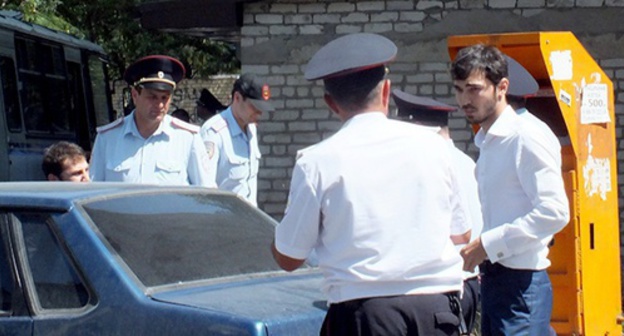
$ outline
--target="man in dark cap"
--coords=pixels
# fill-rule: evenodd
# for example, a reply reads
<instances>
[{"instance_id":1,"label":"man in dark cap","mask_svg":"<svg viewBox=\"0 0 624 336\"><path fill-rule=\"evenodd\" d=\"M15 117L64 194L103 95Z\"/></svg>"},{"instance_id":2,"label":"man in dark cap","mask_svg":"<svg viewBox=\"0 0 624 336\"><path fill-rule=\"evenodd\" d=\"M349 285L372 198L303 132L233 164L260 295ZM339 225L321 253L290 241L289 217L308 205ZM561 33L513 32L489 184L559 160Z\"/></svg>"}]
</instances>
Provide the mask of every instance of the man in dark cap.
<instances>
[{"instance_id":1,"label":"man in dark cap","mask_svg":"<svg viewBox=\"0 0 624 336\"><path fill-rule=\"evenodd\" d=\"M197 116L200 120L201 125L202 124L209 119L215 115L219 112L228 108L220 102L210 91L206 89L202 89L199 98L196 102L196 112Z\"/></svg>"},{"instance_id":2,"label":"man in dark cap","mask_svg":"<svg viewBox=\"0 0 624 336\"><path fill-rule=\"evenodd\" d=\"M178 83L184 76L185 70L183 65L175 58L159 55L153 55L139 59L125 70L124 78L131 88L131 93L135 108L129 115L97 129L98 134L93 149L91 161L91 177L93 181L117 181L155 184L215 186L209 184L205 168L207 157L199 133L199 128L171 116L167 114L170 105L172 93Z\"/></svg>"},{"instance_id":3,"label":"man in dark cap","mask_svg":"<svg viewBox=\"0 0 624 336\"><path fill-rule=\"evenodd\" d=\"M469 219L471 224L471 237L476 237L480 235L483 223L476 179L474 175L475 161L455 146L451 137L448 124L450 113L457 110L457 108L430 98L417 96L395 89L392 94L398 110L397 115L399 119L425 127L439 134L446 140L451 152L452 162L456 173L459 186L459 193L461 202L470 215ZM464 288L461 300L462 313L464 318L465 326L464 332L471 336L475 326L479 299L478 270L470 272L464 272ZM465 244L460 243L456 245L458 252Z\"/></svg>"},{"instance_id":4,"label":"man in dark cap","mask_svg":"<svg viewBox=\"0 0 624 336\"><path fill-rule=\"evenodd\" d=\"M275 260L284 270L291 271L300 267L313 250L325 277L322 289L327 295L330 306L321 331L321 335L459 335L458 291L462 288L461 260L450 237L466 243L469 233L468 223L460 224L468 217L459 204L448 146L440 136L417 126L387 118L390 95L390 82L386 77L386 64L395 58L397 48L393 42L380 35L363 33L342 36L321 48L308 63L304 77L309 80L323 80L327 105L344 123L341 129L331 137L301 152L293 170L288 203L283 220L277 227L272 249Z\"/></svg>"},{"instance_id":5,"label":"man in dark cap","mask_svg":"<svg viewBox=\"0 0 624 336\"><path fill-rule=\"evenodd\" d=\"M231 191L241 196L252 204L257 206L257 177L261 155L258 145L257 131L256 124L261 116L275 110L270 101L270 89L266 81L255 75L248 73L240 76L234 83L232 91L232 103L230 107L208 120L201 128L201 133L208 158L207 172L211 183L216 184L219 189Z\"/></svg>"},{"instance_id":6,"label":"man in dark cap","mask_svg":"<svg viewBox=\"0 0 624 336\"><path fill-rule=\"evenodd\" d=\"M474 142L480 150L475 173L478 183L484 223L482 233L461 250L464 261L464 269L471 271L478 265L481 272L482 335L549 335L552 304L552 287L546 270L550 264L547 256L552 236L565 227L569 219L569 206L561 173L560 148L553 147L550 140L537 125L520 117L508 103L506 98L511 85L507 59L496 47L479 44L460 49L450 68L457 99L469 122L481 125Z\"/></svg>"}]
</instances>

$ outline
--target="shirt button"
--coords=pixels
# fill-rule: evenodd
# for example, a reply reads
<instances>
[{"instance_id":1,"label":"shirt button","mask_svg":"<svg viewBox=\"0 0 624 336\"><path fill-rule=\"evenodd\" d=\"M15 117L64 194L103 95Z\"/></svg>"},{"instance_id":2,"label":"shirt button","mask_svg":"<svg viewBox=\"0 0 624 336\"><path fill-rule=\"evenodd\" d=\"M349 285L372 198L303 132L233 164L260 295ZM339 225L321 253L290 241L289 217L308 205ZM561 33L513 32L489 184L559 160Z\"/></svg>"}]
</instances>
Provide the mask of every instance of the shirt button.
<instances>
[{"instance_id":1,"label":"shirt button","mask_svg":"<svg viewBox=\"0 0 624 336\"><path fill-rule=\"evenodd\" d=\"M498 252L497 255L498 258L502 258L504 255L504 253L502 252Z\"/></svg>"}]
</instances>

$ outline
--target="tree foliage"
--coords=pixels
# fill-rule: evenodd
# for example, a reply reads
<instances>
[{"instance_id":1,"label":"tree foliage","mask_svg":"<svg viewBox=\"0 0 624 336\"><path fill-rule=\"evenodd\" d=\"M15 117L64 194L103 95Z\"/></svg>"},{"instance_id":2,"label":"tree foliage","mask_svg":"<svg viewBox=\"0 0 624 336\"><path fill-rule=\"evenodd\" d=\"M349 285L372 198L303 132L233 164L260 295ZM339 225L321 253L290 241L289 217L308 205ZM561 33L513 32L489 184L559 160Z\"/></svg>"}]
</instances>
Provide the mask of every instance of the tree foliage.
<instances>
[{"instance_id":1,"label":"tree foliage","mask_svg":"<svg viewBox=\"0 0 624 336\"><path fill-rule=\"evenodd\" d=\"M138 58L150 54L163 54L176 57L191 65L194 76L206 76L218 73L229 73L236 72L240 65L235 55L235 48L227 43L214 41L209 39L155 31L149 31L140 27L137 10L140 0L4 0L0 8L17 10L23 13L24 20L90 40L102 46L109 56L112 69L111 78L121 78L124 68Z\"/></svg>"}]
</instances>

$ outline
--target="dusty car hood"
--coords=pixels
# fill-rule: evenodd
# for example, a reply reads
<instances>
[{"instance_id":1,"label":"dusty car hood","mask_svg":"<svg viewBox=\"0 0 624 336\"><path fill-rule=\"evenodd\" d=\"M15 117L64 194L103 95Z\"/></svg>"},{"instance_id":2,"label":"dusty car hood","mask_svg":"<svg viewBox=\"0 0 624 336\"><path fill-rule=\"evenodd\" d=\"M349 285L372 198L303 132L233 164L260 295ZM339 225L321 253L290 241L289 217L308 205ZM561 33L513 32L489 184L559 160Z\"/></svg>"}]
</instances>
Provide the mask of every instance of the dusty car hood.
<instances>
[{"instance_id":1,"label":"dusty car hood","mask_svg":"<svg viewBox=\"0 0 624 336\"><path fill-rule=\"evenodd\" d=\"M206 309L220 314L234 316L256 322L260 322L265 325L269 334L290 334L286 331L298 330L298 335L309 334L318 335L321 325L327 309L326 301L320 290L322 275L317 272L311 273L305 272L301 274L283 274L232 282L169 291L152 294L152 298L159 301Z\"/></svg>"}]
</instances>

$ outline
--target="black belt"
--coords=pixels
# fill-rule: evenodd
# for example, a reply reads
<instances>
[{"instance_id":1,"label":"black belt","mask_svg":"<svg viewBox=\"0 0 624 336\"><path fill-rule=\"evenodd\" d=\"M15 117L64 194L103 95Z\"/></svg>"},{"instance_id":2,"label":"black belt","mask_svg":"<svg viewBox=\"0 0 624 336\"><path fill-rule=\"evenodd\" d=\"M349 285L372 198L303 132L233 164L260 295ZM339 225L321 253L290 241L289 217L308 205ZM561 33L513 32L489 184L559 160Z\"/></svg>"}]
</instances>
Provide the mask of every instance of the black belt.
<instances>
[{"instance_id":1,"label":"black belt","mask_svg":"<svg viewBox=\"0 0 624 336\"><path fill-rule=\"evenodd\" d=\"M538 272L541 270L521 269L515 269L509 268L499 263L492 263L488 260L486 260L478 266L481 274L488 275L493 275L512 272Z\"/></svg>"}]
</instances>

